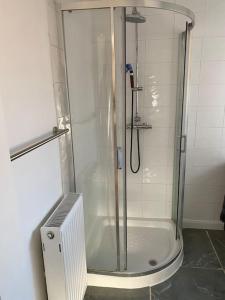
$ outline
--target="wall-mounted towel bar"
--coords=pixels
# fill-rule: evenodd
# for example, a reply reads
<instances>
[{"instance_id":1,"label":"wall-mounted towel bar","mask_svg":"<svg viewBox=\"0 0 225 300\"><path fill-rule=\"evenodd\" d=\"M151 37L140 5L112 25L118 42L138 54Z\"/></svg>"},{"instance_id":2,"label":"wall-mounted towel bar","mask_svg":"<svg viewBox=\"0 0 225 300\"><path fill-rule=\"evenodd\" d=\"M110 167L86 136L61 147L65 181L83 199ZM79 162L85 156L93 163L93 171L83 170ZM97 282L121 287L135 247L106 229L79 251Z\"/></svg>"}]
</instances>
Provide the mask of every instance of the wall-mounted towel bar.
<instances>
[{"instance_id":1,"label":"wall-mounted towel bar","mask_svg":"<svg viewBox=\"0 0 225 300\"><path fill-rule=\"evenodd\" d=\"M15 149L11 151L10 156L11 161L13 161L30 152L51 141L69 132L69 129L58 129L57 127L53 127L53 132L45 135L41 137L36 139L30 143L22 146L19 148Z\"/></svg>"}]
</instances>

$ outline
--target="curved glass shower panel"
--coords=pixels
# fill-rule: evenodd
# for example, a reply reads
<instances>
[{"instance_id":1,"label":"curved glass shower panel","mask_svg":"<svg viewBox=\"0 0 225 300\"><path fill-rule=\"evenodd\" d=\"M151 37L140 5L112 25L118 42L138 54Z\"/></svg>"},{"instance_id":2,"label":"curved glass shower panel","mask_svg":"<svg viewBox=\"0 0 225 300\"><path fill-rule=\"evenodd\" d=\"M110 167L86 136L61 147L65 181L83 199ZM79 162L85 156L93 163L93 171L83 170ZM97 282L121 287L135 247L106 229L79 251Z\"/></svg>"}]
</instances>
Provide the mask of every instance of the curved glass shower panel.
<instances>
[{"instance_id":1,"label":"curved glass shower panel","mask_svg":"<svg viewBox=\"0 0 225 300\"><path fill-rule=\"evenodd\" d=\"M116 195L115 184L115 165L113 116L112 77L111 20L110 13L110 9L96 9L94 10L79 10L71 12L64 12L64 26L67 64L68 82L71 116L75 167L76 187L76 192L83 192L84 204L85 225L87 262L88 269L103 270L112 271L117 269L117 239L115 222L115 199Z\"/></svg>"},{"instance_id":2,"label":"curved glass shower panel","mask_svg":"<svg viewBox=\"0 0 225 300\"><path fill-rule=\"evenodd\" d=\"M127 182L128 232L128 272L156 270L168 264L178 255L182 248L182 242L176 239L176 232L180 231L182 206L181 196L184 183L183 178L184 160L183 146L181 150L181 127L186 115L184 99L184 84L185 76L184 72L185 56L184 35L186 19L173 12L156 9L139 7L126 9L127 20L126 25L126 64L132 66L134 77L134 88L132 89L129 76L127 76L126 112L127 128ZM181 159L183 164L177 165ZM179 49L182 42L182 51ZM132 248L135 243L138 247Z\"/></svg>"},{"instance_id":3,"label":"curved glass shower panel","mask_svg":"<svg viewBox=\"0 0 225 300\"><path fill-rule=\"evenodd\" d=\"M101 273L109 276L109 286L116 286L119 281L115 276L122 276L121 284L133 277L143 277L143 286L160 282L178 269L183 258L182 225L183 195L185 168L185 156L187 112L188 54L191 25L187 24L186 15L194 21L194 14L184 7L160 1L138 1L126 0L118 2L118 8L113 0L105 1L71 2L72 11L68 11L69 5L65 5L64 21L69 93L72 125L72 130L77 191L84 193L84 206L88 269L95 281Z\"/></svg>"},{"instance_id":4,"label":"curved glass shower panel","mask_svg":"<svg viewBox=\"0 0 225 300\"><path fill-rule=\"evenodd\" d=\"M183 216L184 194L185 176L186 162L187 140L187 133L188 117L187 113L188 99L189 71L190 57L190 36L191 32L190 25L187 21L186 23L185 30L180 34L179 41L179 55L178 88L179 86L178 92L176 112L175 144L176 146L174 158L174 176L173 199L173 219L176 223L176 238L180 238L180 234L182 229L183 223Z\"/></svg>"}]
</instances>

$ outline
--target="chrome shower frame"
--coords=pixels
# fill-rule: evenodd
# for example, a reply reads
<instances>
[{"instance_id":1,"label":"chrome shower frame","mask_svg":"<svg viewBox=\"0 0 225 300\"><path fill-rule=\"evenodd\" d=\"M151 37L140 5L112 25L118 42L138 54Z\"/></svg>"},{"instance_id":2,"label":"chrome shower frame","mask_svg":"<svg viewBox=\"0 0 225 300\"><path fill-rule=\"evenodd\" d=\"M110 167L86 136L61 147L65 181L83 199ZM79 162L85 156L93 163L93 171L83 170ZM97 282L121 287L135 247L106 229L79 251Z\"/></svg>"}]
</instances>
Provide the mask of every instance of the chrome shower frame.
<instances>
[{"instance_id":1,"label":"chrome shower frame","mask_svg":"<svg viewBox=\"0 0 225 300\"><path fill-rule=\"evenodd\" d=\"M194 28L195 22L195 16L193 12L189 9L183 6L176 4L158 0L116 0L118 1L110 0L99 0L83 1L75 2L69 0L62 4L61 10L63 11L78 10L86 9L109 8L113 8L124 7L122 8L131 7L142 7L159 9L171 11L181 14L189 18L190 18L190 27Z\"/></svg>"},{"instance_id":2,"label":"chrome shower frame","mask_svg":"<svg viewBox=\"0 0 225 300\"><path fill-rule=\"evenodd\" d=\"M61 10L63 15L63 11L83 10L94 9L101 9L106 8L110 9L111 27L111 39L112 59L111 57L112 65L112 98L114 121L113 129L114 133L114 154L115 176L115 182L114 182L116 194L115 199L116 230L117 250L117 274L112 276L123 276L120 272L127 269L127 255L125 254L126 260L123 269L121 266L120 255L121 257L120 234L120 228L119 201L118 188L119 184L117 164L117 145L116 102L116 89L115 85L116 73L115 42L114 21L114 10L117 8L126 8L131 7L151 8L165 10L174 12L185 16L189 18L190 20L187 27L188 33L188 39L190 39L190 30L194 27L195 23L195 17L193 12L185 7L175 4L157 0L94 0L90 1L79 1L81 2L67 1L62 4ZM183 102L186 107L187 104L187 91L189 67L187 63L186 65L184 79L183 83L184 87ZM126 192L125 190L124 200L125 202L123 206L124 210L123 224L126 229L127 223L127 212L125 211L127 206ZM125 234L124 238L125 248L127 254L127 230L125 230ZM95 272L101 274L102 271L97 271ZM183 129L186 133L186 130L183 126ZM137 79L138 77L138 68L137 71ZM187 46L189 46L189 42L187 42ZM107 272L103 272L102 274L106 274ZM112 272L108 272L111 275L112 275ZM186 127L186 120L184 125ZM189 48L187 51L189 52ZM140 275L143 276L144 274Z\"/></svg>"}]
</instances>

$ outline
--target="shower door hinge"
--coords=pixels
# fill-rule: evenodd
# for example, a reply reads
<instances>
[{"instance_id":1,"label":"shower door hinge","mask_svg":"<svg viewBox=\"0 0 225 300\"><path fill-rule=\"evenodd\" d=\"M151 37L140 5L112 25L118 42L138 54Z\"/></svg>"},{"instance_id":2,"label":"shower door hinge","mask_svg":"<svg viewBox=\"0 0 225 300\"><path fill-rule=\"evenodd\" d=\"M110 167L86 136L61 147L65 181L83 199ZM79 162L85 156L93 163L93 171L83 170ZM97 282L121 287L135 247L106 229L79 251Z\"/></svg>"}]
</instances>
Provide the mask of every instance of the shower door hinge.
<instances>
[{"instance_id":1,"label":"shower door hinge","mask_svg":"<svg viewBox=\"0 0 225 300\"><path fill-rule=\"evenodd\" d=\"M117 147L117 168L121 170L122 168L123 170L123 152L122 147Z\"/></svg>"},{"instance_id":2,"label":"shower door hinge","mask_svg":"<svg viewBox=\"0 0 225 300\"><path fill-rule=\"evenodd\" d=\"M186 135L182 135L181 138L181 153L186 153L187 145L187 136Z\"/></svg>"}]
</instances>

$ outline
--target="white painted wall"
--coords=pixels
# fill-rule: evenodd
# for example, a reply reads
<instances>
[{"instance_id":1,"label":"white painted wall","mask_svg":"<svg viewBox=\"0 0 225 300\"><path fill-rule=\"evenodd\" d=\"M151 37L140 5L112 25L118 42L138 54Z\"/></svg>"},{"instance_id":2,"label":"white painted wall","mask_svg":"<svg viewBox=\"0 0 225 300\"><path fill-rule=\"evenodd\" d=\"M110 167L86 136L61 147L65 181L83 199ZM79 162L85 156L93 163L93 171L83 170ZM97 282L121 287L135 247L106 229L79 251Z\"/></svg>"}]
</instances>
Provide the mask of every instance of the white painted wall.
<instances>
[{"instance_id":1,"label":"white painted wall","mask_svg":"<svg viewBox=\"0 0 225 300\"><path fill-rule=\"evenodd\" d=\"M14 187L12 185L12 174L11 163L9 158L7 134L5 128L6 123L3 114L3 109L1 99L0 100L0 155L1 159L0 178L1 207L0 214L0 225L2 229L0 247L1 245L0 266L0 290L2 299L16 299L16 295L23 295L21 282L18 278L18 273L23 272L23 264L20 258L23 257L21 243L21 228L19 218L18 203Z\"/></svg>"},{"instance_id":2,"label":"white painted wall","mask_svg":"<svg viewBox=\"0 0 225 300\"><path fill-rule=\"evenodd\" d=\"M2 94L9 137L9 142L10 148L14 147L46 132L46 128L49 132L56 123L55 108L53 97L52 78L49 56L46 1L28 1L24 0L17 4L7 1L1 0L1 30L2 46L1 53L2 57L1 64L1 74ZM7 101L3 100L7 97Z\"/></svg>"},{"instance_id":3,"label":"white painted wall","mask_svg":"<svg viewBox=\"0 0 225 300\"><path fill-rule=\"evenodd\" d=\"M0 153L1 157L0 186L1 201L0 220L1 228L4 229L1 235L0 276L0 294L3 300L43 300L47 299L46 295L39 232L40 223L61 196L62 192L58 141L51 142L12 163L9 160L9 150L33 139L52 130L52 127L56 125L56 117L53 88L48 31L47 12L47 4L45 0L24 0L11 2L4 0L0 0L0 28L1 46L0 53L0 93L2 100L0 123ZM4 111L4 121L2 115Z\"/></svg>"}]
</instances>

